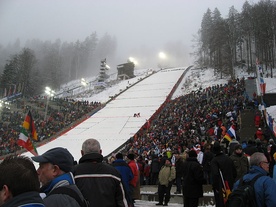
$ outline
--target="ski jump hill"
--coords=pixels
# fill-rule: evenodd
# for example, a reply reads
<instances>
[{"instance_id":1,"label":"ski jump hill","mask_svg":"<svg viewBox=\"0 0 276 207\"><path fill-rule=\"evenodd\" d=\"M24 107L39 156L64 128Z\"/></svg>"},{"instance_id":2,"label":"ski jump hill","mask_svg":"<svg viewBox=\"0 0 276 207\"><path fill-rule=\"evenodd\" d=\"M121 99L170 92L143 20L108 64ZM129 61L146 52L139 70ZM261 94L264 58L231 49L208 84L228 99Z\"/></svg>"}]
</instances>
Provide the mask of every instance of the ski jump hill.
<instances>
[{"instance_id":1,"label":"ski jump hill","mask_svg":"<svg viewBox=\"0 0 276 207\"><path fill-rule=\"evenodd\" d=\"M60 147L67 148L72 154L77 162L81 156L81 150L82 144L86 139L93 138L97 139L100 142L102 150L102 154L104 157L109 156L115 151L123 147L131 137L133 137L146 122L153 119L171 97L181 82L189 67L183 67L179 68L163 69L157 72L152 74L128 88L123 92L110 101L100 110L70 130L53 140L37 148L38 154L42 154L48 150L55 147ZM22 153L29 157L33 156L30 152ZM134 114L138 114L140 112L140 116L134 118Z\"/></svg>"}]
</instances>

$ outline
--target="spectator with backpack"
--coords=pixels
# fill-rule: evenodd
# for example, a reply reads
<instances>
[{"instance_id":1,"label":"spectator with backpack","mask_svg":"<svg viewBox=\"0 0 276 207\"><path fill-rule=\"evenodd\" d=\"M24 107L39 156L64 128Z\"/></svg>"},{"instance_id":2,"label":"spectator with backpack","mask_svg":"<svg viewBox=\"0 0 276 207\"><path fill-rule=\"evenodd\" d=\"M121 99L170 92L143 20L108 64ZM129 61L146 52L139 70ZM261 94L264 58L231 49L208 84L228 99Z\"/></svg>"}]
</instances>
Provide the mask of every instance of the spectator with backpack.
<instances>
[{"instance_id":1,"label":"spectator with backpack","mask_svg":"<svg viewBox=\"0 0 276 207\"><path fill-rule=\"evenodd\" d=\"M66 149L61 147L57 147L47 151L43 154L38 156L31 157L34 162L39 162L39 167L37 170L38 177L40 182L42 186L40 190L45 195L43 200L46 207L57 207L55 206L64 207L84 207L88 206L88 205L81 192L75 184L74 178L71 172L74 164L74 159L70 152Z\"/></svg>"},{"instance_id":2,"label":"spectator with backpack","mask_svg":"<svg viewBox=\"0 0 276 207\"><path fill-rule=\"evenodd\" d=\"M268 176L269 170L269 163L266 157L263 153L257 152L251 156L250 161L250 168L249 173L245 174L240 180L235 183L233 188L232 195L230 194L228 201L230 207L234 206L236 207L240 205L231 201L236 190L240 189L240 184L245 182L254 181L252 184L254 191L253 197L246 198L240 197L242 198L236 199L241 201L244 200L243 207L264 207L262 206L271 207L276 207L276 198L275 194L276 190L276 185L272 178ZM242 195L242 193L239 194Z\"/></svg>"}]
</instances>

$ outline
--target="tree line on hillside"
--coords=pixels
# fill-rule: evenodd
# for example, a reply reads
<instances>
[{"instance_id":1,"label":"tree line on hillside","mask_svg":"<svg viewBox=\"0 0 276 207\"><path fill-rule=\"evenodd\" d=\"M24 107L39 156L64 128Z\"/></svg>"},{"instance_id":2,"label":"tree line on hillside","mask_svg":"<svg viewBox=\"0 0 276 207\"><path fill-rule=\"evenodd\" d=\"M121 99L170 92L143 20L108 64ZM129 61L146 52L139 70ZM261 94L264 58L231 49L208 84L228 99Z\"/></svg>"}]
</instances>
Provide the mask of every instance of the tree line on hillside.
<instances>
[{"instance_id":1,"label":"tree line on hillside","mask_svg":"<svg viewBox=\"0 0 276 207\"><path fill-rule=\"evenodd\" d=\"M100 60L107 57L111 60L114 56L117 43L116 39L107 34L99 39L95 31L83 41L69 42L63 42L59 39L54 42L48 41L42 41L35 39L27 41L23 49L20 48L20 42L18 39L12 46L11 44L6 47L0 46L1 57L0 60L0 98L11 95L12 94L21 93L25 96L32 96L40 94L43 92L46 86L56 89L62 84L86 76L96 75L99 71L100 67ZM15 54L11 56L7 54Z\"/></svg>"},{"instance_id":2,"label":"tree line on hillside","mask_svg":"<svg viewBox=\"0 0 276 207\"><path fill-rule=\"evenodd\" d=\"M203 15L201 27L198 33L197 46L197 50L194 54L197 58L197 64L203 67L211 67L216 69L216 73L222 77L224 74L235 78L235 74L233 68L238 66L245 69L249 72L255 72L256 60L265 65L265 69L271 71L270 74L272 78L272 70L275 66L275 60L276 10L276 2L269 0L262 0L252 6L246 1L243 5L241 13L240 13L232 6L229 10L228 18L222 18L219 10L216 7L212 13L210 9Z\"/></svg>"}]
</instances>

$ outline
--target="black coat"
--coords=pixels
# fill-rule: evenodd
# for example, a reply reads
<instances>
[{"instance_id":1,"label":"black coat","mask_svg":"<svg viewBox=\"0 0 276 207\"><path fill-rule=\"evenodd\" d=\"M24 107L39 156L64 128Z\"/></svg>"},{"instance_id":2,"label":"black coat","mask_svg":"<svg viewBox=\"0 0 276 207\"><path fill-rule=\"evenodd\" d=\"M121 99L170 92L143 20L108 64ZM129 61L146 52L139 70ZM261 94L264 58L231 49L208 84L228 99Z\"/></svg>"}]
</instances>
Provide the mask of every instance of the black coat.
<instances>
[{"instance_id":1,"label":"black coat","mask_svg":"<svg viewBox=\"0 0 276 207\"><path fill-rule=\"evenodd\" d=\"M207 182L205 180L204 178L203 169L201 165L199 163L197 159L198 158L190 157L192 158L187 158L183 165L182 169L183 181L183 196L185 197L194 198L198 198L203 197L203 184Z\"/></svg>"},{"instance_id":2,"label":"black coat","mask_svg":"<svg viewBox=\"0 0 276 207\"><path fill-rule=\"evenodd\" d=\"M123 187L121 180L121 176L119 172L112 166L103 162L103 155L96 153L85 154L79 161L79 164L75 167L73 172L75 179L76 184L82 192L84 197L88 200L91 206L95 206L114 207L114 206L121 207L126 207L127 203Z\"/></svg>"},{"instance_id":3,"label":"black coat","mask_svg":"<svg viewBox=\"0 0 276 207\"><path fill-rule=\"evenodd\" d=\"M227 180L230 188L231 190L233 187L234 182L237 175L237 174L233 161L230 159L231 158L223 153L219 153L215 155L211 162L211 174L213 182L213 189L215 189L219 192L222 188L222 181L219 170L220 169L222 173L224 180Z\"/></svg>"}]
</instances>

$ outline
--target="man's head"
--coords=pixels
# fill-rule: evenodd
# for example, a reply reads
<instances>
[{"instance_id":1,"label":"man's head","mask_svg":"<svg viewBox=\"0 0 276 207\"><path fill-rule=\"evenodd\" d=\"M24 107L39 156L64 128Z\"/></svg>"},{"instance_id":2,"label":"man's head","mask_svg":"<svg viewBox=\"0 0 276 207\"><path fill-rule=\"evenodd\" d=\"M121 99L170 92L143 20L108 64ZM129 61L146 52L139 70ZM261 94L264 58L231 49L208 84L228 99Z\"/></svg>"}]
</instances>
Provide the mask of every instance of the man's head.
<instances>
[{"instance_id":1,"label":"man's head","mask_svg":"<svg viewBox=\"0 0 276 207\"><path fill-rule=\"evenodd\" d=\"M62 174L69 172L72 168L74 164L74 159L70 152L66 149L65 148L57 147L58 148L54 148L47 151L43 154L39 156L33 157L32 158L35 162L39 162L39 167L37 171L40 182L44 185L48 183L56 177L57 177Z\"/></svg>"},{"instance_id":2,"label":"man's head","mask_svg":"<svg viewBox=\"0 0 276 207\"><path fill-rule=\"evenodd\" d=\"M234 149L236 150L234 152L238 155L242 154L243 153L242 148L243 147L239 144L235 145Z\"/></svg>"},{"instance_id":3,"label":"man's head","mask_svg":"<svg viewBox=\"0 0 276 207\"><path fill-rule=\"evenodd\" d=\"M39 192L40 183L39 182L37 173L35 167L30 159L26 157L20 156L8 156L0 165L0 206L12 198L16 196L26 192L35 191Z\"/></svg>"},{"instance_id":4,"label":"man's head","mask_svg":"<svg viewBox=\"0 0 276 207\"><path fill-rule=\"evenodd\" d=\"M129 153L127 156L128 159L130 160L134 160L135 159L135 155L133 153Z\"/></svg>"},{"instance_id":5,"label":"man's head","mask_svg":"<svg viewBox=\"0 0 276 207\"><path fill-rule=\"evenodd\" d=\"M93 153L97 153L101 154L102 152L100 144L98 141L98 140L91 138L92 139L88 139L83 142L82 147L81 154L83 155Z\"/></svg>"},{"instance_id":6,"label":"man's head","mask_svg":"<svg viewBox=\"0 0 276 207\"><path fill-rule=\"evenodd\" d=\"M170 159L166 159L165 164L165 166L171 166L172 164Z\"/></svg>"},{"instance_id":7,"label":"man's head","mask_svg":"<svg viewBox=\"0 0 276 207\"><path fill-rule=\"evenodd\" d=\"M120 153L117 153L115 157L117 158L115 159L123 159L123 154L119 152Z\"/></svg>"},{"instance_id":8,"label":"man's head","mask_svg":"<svg viewBox=\"0 0 276 207\"><path fill-rule=\"evenodd\" d=\"M255 153L251 155L250 160L250 166L258 166L262 168L267 172L269 172L269 163L266 157L263 153L257 152L255 152Z\"/></svg>"},{"instance_id":9,"label":"man's head","mask_svg":"<svg viewBox=\"0 0 276 207\"><path fill-rule=\"evenodd\" d=\"M197 157L197 154L195 150L190 150L188 153L188 155L191 159L192 157L195 158Z\"/></svg>"}]
</instances>

